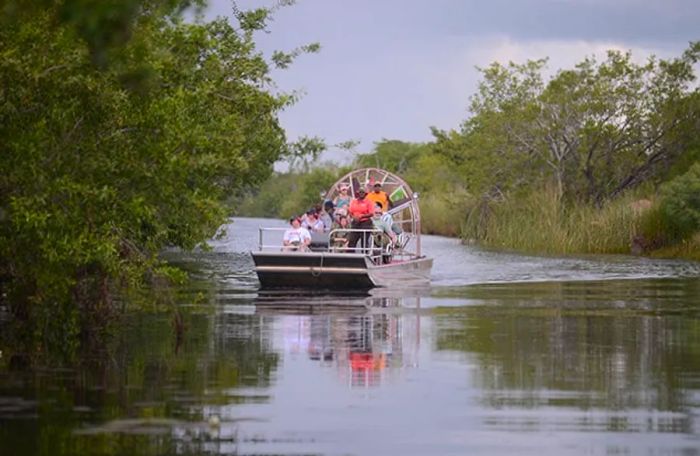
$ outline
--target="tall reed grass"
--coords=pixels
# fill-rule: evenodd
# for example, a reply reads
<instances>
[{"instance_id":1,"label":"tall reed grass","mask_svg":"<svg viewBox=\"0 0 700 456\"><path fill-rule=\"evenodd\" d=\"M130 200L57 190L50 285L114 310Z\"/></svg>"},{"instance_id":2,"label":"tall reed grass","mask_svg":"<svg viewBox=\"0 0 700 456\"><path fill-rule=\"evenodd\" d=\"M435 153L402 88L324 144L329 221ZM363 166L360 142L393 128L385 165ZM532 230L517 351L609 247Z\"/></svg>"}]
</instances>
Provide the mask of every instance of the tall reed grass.
<instances>
[{"instance_id":1,"label":"tall reed grass","mask_svg":"<svg viewBox=\"0 0 700 456\"><path fill-rule=\"evenodd\" d=\"M461 222L463 211L463 207L456 205L456 201L452 200L433 194L428 194L421 198L420 202L421 220L421 232L428 234L438 234L447 236L458 237L461 233Z\"/></svg>"},{"instance_id":2,"label":"tall reed grass","mask_svg":"<svg viewBox=\"0 0 700 456\"><path fill-rule=\"evenodd\" d=\"M531 252L550 253L629 253L632 241L640 232L642 215L632 204L634 197L621 198L601 208L580 204L566 204L559 199L555 190L546 189L517 198L512 198L499 202L472 204L462 228L462 237L475 240L485 246Z\"/></svg>"}]
</instances>

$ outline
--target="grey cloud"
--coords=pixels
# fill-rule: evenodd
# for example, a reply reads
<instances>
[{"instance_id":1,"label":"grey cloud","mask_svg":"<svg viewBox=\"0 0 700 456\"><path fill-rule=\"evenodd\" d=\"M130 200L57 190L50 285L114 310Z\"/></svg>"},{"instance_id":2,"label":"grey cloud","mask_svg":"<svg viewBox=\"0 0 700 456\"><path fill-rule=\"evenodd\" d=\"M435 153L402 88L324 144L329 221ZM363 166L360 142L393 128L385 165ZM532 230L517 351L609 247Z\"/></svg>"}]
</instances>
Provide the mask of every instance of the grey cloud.
<instances>
[{"instance_id":1,"label":"grey cloud","mask_svg":"<svg viewBox=\"0 0 700 456\"><path fill-rule=\"evenodd\" d=\"M700 40L700 0L634 1L589 0L585 1L525 0L514 1L504 0L479 1L468 0L464 1L437 1L436 7L444 6L450 10L449 14L439 15L447 19L445 24L447 33L471 35L504 34L517 39L546 40L576 40L599 41L612 40L643 44L656 43L661 46L668 42Z\"/></svg>"}]
</instances>

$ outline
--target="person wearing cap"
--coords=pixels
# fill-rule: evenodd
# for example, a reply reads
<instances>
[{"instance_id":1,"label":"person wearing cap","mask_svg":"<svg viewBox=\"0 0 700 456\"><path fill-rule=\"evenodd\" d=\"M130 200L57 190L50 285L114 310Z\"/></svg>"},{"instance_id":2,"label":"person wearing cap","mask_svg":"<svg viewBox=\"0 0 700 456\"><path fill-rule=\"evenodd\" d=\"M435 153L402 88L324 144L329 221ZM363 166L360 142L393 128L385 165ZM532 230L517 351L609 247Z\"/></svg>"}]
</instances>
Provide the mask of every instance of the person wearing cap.
<instances>
[{"instance_id":1,"label":"person wearing cap","mask_svg":"<svg viewBox=\"0 0 700 456\"><path fill-rule=\"evenodd\" d=\"M378 203L381 204L382 210L383 212L387 212L393 205L393 204L386 192L382 191L382 185L380 182L376 182L373 187L373 191L367 194L367 198L374 203Z\"/></svg>"},{"instance_id":2,"label":"person wearing cap","mask_svg":"<svg viewBox=\"0 0 700 456\"><path fill-rule=\"evenodd\" d=\"M357 192L356 198L351 201L349 208L349 214L352 219L351 229L372 230L373 225L371 220L374 212L374 206L372 202L366 198L366 191L361 187ZM367 247L367 237L366 233L356 232L352 232L349 241L349 247L355 248L361 236L363 239L363 245Z\"/></svg>"},{"instance_id":3,"label":"person wearing cap","mask_svg":"<svg viewBox=\"0 0 700 456\"><path fill-rule=\"evenodd\" d=\"M283 250L296 251L306 251L311 241L311 235L307 229L302 227L300 218L295 216L295 217L290 218L290 223L291 227L286 230L283 236Z\"/></svg>"},{"instance_id":4,"label":"person wearing cap","mask_svg":"<svg viewBox=\"0 0 700 456\"><path fill-rule=\"evenodd\" d=\"M336 209L340 209L348 207L352 199L349 192L349 186L346 184L341 184L339 190L339 194L334 198L333 203Z\"/></svg>"},{"instance_id":5,"label":"person wearing cap","mask_svg":"<svg viewBox=\"0 0 700 456\"><path fill-rule=\"evenodd\" d=\"M395 243L397 239L396 233L392 230L393 221L390 214L384 214L380 203L375 203L373 216L372 219L373 227L378 230L379 230L390 239L392 243Z\"/></svg>"}]
</instances>

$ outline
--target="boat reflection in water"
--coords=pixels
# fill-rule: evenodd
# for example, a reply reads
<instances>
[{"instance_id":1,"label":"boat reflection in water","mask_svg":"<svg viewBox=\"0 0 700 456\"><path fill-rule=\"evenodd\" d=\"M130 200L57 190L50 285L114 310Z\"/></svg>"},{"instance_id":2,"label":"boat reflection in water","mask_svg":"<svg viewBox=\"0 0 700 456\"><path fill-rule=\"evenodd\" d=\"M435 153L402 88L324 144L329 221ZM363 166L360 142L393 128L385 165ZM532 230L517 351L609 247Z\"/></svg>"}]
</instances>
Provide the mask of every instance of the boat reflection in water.
<instances>
[{"instance_id":1,"label":"boat reflection in water","mask_svg":"<svg viewBox=\"0 0 700 456\"><path fill-rule=\"evenodd\" d=\"M95 454L106 455L217 454L422 455L447 454L512 455L612 454L699 455L700 441L700 284L696 278L682 279L490 284L393 299L388 288L374 289L386 295L221 294L214 312L192 312L183 344L177 348L169 318L139 314L121 328L123 336L104 363L82 362L73 369L26 371L0 362L0 453L8 447L13 455L56 455Z\"/></svg>"},{"instance_id":2,"label":"boat reflection in water","mask_svg":"<svg viewBox=\"0 0 700 456\"><path fill-rule=\"evenodd\" d=\"M378 386L385 379L391 376L391 371L417 366L417 352L420 346L420 313L410 309L420 309L420 298L394 298L360 297L342 302L327 296L306 296L303 303L280 300L269 301L269 297L263 298L265 303L257 306L257 314L274 316L275 323L280 326L273 331L278 335L273 344L274 350L292 356L303 354L323 368L333 368L342 382L354 387L367 387Z\"/></svg>"}]
</instances>

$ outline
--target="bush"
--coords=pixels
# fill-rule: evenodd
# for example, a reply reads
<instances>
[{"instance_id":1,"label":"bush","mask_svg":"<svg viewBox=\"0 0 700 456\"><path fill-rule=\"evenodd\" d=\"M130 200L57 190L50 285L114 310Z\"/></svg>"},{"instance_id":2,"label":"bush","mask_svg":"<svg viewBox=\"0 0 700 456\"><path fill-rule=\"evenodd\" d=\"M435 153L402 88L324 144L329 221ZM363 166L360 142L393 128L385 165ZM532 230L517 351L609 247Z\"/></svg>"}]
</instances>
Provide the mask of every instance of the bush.
<instances>
[{"instance_id":1,"label":"bush","mask_svg":"<svg viewBox=\"0 0 700 456\"><path fill-rule=\"evenodd\" d=\"M696 232L700 229L700 163L695 163L687 172L675 178L661 187L661 194L660 209L666 236L671 241L678 241L690 238Z\"/></svg>"},{"instance_id":2,"label":"bush","mask_svg":"<svg viewBox=\"0 0 700 456\"><path fill-rule=\"evenodd\" d=\"M438 234L448 236L458 236L460 231L460 225L462 218L462 214L454 208L454 202L447 199L431 193L420 199L421 223L421 231L426 234Z\"/></svg>"},{"instance_id":3,"label":"bush","mask_svg":"<svg viewBox=\"0 0 700 456\"><path fill-rule=\"evenodd\" d=\"M236 215L255 217L268 217L285 219L293 215L298 215L303 213L313 206L322 202L322 195L348 170L344 168L338 168L334 166L321 166L302 173L295 172L285 173L276 173L261 186L260 190L245 195L236 209Z\"/></svg>"}]
</instances>

